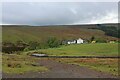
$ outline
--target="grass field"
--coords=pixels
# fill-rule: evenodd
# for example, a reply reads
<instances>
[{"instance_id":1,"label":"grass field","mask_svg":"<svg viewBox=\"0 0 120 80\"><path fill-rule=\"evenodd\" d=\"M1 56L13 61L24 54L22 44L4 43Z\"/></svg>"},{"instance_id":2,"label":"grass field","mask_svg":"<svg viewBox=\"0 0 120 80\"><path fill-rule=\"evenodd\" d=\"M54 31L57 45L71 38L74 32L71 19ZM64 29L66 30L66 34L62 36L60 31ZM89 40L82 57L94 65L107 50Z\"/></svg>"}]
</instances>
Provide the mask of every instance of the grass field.
<instances>
[{"instance_id":1,"label":"grass field","mask_svg":"<svg viewBox=\"0 0 120 80\"><path fill-rule=\"evenodd\" d=\"M49 55L56 56L118 56L118 44L116 43L98 43L94 44L81 44L75 45L77 44L73 45L62 46L58 48L54 48L44 49L36 50L37 52L41 52L45 53Z\"/></svg>"},{"instance_id":2,"label":"grass field","mask_svg":"<svg viewBox=\"0 0 120 80\"><path fill-rule=\"evenodd\" d=\"M35 63L36 59L29 56L23 55L15 55L17 54L8 55L4 54L2 57L2 65L3 71L4 73L15 74L22 74L26 72L32 71L33 72L38 71L36 72L41 71L39 72L43 71L47 71L48 69L44 66L37 65L36 61Z\"/></svg>"}]
</instances>

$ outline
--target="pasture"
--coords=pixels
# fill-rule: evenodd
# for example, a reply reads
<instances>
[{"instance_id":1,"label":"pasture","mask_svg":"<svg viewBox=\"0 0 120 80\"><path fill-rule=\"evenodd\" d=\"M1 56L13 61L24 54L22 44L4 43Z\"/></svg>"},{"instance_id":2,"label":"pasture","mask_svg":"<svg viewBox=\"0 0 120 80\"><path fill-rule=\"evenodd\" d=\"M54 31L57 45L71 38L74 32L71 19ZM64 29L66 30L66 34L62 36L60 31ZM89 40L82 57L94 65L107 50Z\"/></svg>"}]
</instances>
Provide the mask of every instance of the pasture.
<instances>
[{"instance_id":1,"label":"pasture","mask_svg":"<svg viewBox=\"0 0 120 80\"><path fill-rule=\"evenodd\" d=\"M46 49L34 50L33 53L35 51L45 53L51 56L118 56L118 44L116 43L98 43L94 44L81 44L67 45L65 47L65 45L58 48L52 48ZM31 50L30 52L32 52Z\"/></svg>"}]
</instances>

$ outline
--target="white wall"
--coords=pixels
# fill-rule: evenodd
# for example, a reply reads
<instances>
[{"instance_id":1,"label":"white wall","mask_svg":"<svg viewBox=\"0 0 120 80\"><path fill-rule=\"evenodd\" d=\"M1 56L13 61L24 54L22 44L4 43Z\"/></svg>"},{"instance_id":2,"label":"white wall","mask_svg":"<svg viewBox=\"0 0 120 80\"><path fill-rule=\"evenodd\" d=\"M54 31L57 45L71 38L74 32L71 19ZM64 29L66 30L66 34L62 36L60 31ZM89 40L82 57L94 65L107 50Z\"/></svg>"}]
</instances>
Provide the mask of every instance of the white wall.
<instances>
[{"instance_id":1,"label":"white wall","mask_svg":"<svg viewBox=\"0 0 120 80\"><path fill-rule=\"evenodd\" d=\"M74 41L69 41L66 43L71 44L75 44L76 43L75 39Z\"/></svg>"},{"instance_id":2,"label":"white wall","mask_svg":"<svg viewBox=\"0 0 120 80\"><path fill-rule=\"evenodd\" d=\"M83 43L83 40L79 38L77 41L77 44L79 44Z\"/></svg>"},{"instance_id":3,"label":"white wall","mask_svg":"<svg viewBox=\"0 0 120 80\"><path fill-rule=\"evenodd\" d=\"M77 41L77 44L82 44L84 40L83 41L80 37ZM72 41L69 41L66 43L71 44L75 44L76 42L76 40Z\"/></svg>"}]
</instances>

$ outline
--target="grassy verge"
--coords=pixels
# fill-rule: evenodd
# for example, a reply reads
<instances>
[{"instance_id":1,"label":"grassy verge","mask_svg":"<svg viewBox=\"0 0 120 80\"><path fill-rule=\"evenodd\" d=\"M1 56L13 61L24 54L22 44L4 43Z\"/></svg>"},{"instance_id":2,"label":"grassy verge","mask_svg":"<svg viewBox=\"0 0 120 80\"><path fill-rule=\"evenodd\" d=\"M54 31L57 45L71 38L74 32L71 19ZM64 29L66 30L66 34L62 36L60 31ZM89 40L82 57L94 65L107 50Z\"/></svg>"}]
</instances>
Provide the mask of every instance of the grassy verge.
<instances>
[{"instance_id":1,"label":"grassy verge","mask_svg":"<svg viewBox=\"0 0 120 80\"><path fill-rule=\"evenodd\" d=\"M38 52L42 52L52 56L118 56L118 44L116 43L111 44L113 43L97 43L95 44L84 44L74 45L62 46L58 48L53 48L45 49L35 50Z\"/></svg>"},{"instance_id":2,"label":"grassy verge","mask_svg":"<svg viewBox=\"0 0 120 80\"><path fill-rule=\"evenodd\" d=\"M35 62L36 59L32 58L28 56L22 55L17 55L14 54L10 55L3 55L2 59L3 57L2 64L3 72L6 73L15 74L13 73L18 74L22 74L26 72L33 71L46 71L49 69L45 68L47 67L41 66L36 63Z\"/></svg>"},{"instance_id":3,"label":"grassy verge","mask_svg":"<svg viewBox=\"0 0 120 80\"><path fill-rule=\"evenodd\" d=\"M67 58L62 59L64 58L61 59L54 59L56 60L63 63L72 64L81 66L85 66L92 69L99 71L108 73L118 76L118 59L109 59L111 58L107 59L103 59L91 58L93 59L87 58L82 59L84 58L80 59L81 58L71 58L73 59Z\"/></svg>"}]
</instances>

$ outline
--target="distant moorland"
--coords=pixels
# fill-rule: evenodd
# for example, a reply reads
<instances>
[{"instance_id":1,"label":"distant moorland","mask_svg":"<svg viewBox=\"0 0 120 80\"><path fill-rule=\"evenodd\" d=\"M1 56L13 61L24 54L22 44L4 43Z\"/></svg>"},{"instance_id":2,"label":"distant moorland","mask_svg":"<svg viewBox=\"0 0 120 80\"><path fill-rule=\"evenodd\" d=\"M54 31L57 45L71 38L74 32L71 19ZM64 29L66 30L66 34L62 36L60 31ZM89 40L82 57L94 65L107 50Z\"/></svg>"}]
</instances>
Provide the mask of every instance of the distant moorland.
<instances>
[{"instance_id":1,"label":"distant moorland","mask_svg":"<svg viewBox=\"0 0 120 80\"><path fill-rule=\"evenodd\" d=\"M25 42L34 41L42 41L46 40L49 36L55 37L62 40L67 39L75 39L80 38L89 40L92 36L95 36L96 39L111 40L117 40L118 35L118 31L117 29L118 25L116 24L95 24L93 25L62 25L56 26L58 25L50 26L33 26L17 25L3 25L2 28L2 33L3 37L2 35L3 42L13 42L20 41L20 40Z\"/></svg>"}]
</instances>

